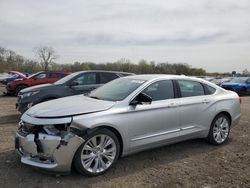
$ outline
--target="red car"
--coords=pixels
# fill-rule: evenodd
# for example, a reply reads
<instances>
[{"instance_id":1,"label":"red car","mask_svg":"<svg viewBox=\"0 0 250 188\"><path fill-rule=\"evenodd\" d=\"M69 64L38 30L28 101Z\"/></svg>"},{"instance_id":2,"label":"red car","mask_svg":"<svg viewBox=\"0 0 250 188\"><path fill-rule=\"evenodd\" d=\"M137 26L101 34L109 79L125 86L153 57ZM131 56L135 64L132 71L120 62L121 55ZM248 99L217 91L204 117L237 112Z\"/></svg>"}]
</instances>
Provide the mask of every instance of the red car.
<instances>
[{"instance_id":1,"label":"red car","mask_svg":"<svg viewBox=\"0 0 250 188\"><path fill-rule=\"evenodd\" d=\"M19 79L9 83L6 87L6 93L4 94L13 95L18 95L19 91L20 91L23 89L28 87L42 84L53 83L62 78L66 76L71 73L63 72L39 72L35 74L34 74L27 78Z\"/></svg>"}]
</instances>

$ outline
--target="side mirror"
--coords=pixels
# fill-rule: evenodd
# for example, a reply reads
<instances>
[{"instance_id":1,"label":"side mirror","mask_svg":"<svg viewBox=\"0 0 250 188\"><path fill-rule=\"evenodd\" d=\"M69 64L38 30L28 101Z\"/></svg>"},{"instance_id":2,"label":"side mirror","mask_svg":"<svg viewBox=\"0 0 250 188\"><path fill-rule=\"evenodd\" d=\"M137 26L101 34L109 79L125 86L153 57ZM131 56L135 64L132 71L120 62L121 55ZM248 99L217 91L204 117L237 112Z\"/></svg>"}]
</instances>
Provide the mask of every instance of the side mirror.
<instances>
[{"instance_id":1,"label":"side mirror","mask_svg":"<svg viewBox=\"0 0 250 188\"><path fill-rule=\"evenodd\" d=\"M79 83L77 82L73 81L69 83L69 87L71 87L79 85Z\"/></svg>"},{"instance_id":2,"label":"side mirror","mask_svg":"<svg viewBox=\"0 0 250 188\"><path fill-rule=\"evenodd\" d=\"M137 97L136 96L134 100L130 102L130 105L146 104L151 104L152 100L152 98L146 94L144 93L140 93Z\"/></svg>"}]
</instances>

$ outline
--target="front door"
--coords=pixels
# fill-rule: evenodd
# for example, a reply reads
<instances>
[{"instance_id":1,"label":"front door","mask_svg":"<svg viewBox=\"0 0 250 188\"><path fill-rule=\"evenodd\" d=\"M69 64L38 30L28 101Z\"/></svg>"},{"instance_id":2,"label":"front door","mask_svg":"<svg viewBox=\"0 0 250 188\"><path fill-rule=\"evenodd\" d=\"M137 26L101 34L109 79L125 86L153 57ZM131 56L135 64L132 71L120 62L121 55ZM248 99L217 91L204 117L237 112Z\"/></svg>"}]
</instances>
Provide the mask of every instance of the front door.
<instances>
[{"instance_id":1,"label":"front door","mask_svg":"<svg viewBox=\"0 0 250 188\"><path fill-rule=\"evenodd\" d=\"M130 147L136 150L138 150L153 147L159 144L159 145L163 143L164 139L166 143L169 140L177 139L179 136L180 127L179 129L179 114L178 101L175 97L172 80L161 80L153 83L146 88L142 92L148 95L152 98L152 103L133 106L129 106L129 110L127 123L129 124L128 129L128 133L130 140Z\"/></svg>"}]
</instances>

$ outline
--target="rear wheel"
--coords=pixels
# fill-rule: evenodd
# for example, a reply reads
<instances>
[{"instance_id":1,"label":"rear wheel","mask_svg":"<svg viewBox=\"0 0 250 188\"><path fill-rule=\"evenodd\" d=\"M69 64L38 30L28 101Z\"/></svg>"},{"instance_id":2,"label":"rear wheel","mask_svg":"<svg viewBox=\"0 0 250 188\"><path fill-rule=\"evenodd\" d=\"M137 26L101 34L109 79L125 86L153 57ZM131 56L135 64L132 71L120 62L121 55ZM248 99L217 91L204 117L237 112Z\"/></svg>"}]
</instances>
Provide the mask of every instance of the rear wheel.
<instances>
[{"instance_id":1,"label":"rear wheel","mask_svg":"<svg viewBox=\"0 0 250 188\"><path fill-rule=\"evenodd\" d=\"M239 93L239 95L243 96L247 95L247 88L242 88Z\"/></svg>"},{"instance_id":2,"label":"rear wheel","mask_svg":"<svg viewBox=\"0 0 250 188\"><path fill-rule=\"evenodd\" d=\"M209 144L210 143L215 145L219 145L225 143L227 141L230 131L230 121L228 117L224 114L220 114L216 116L211 125L210 130L208 137Z\"/></svg>"},{"instance_id":3,"label":"rear wheel","mask_svg":"<svg viewBox=\"0 0 250 188\"><path fill-rule=\"evenodd\" d=\"M96 176L102 174L112 167L113 165L117 160L119 155L120 147L119 142L115 134L109 130L107 129L100 129L96 131L87 136L86 141L81 145L77 151L74 159L74 163L76 170L82 174L90 176Z\"/></svg>"},{"instance_id":4,"label":"rear wheel","mask_svg":"<svg viewBox=\"0 0 250 188\"><path fill-rule=\"evenodd\" d=\"M23 89L27 88L29 86L24 85L20 85L16 87L15 94L17 96L19 92Z\"/></svg>"}]
</instances>

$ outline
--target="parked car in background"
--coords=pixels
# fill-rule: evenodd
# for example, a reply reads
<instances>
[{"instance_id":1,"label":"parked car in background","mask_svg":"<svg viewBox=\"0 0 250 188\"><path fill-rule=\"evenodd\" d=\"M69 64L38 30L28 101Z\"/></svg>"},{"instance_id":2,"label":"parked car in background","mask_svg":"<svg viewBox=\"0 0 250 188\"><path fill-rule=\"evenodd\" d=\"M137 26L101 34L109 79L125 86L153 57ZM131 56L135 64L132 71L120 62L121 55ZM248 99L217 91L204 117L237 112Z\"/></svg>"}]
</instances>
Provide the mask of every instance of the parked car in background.
<instances>
[{"instance_id":1,"label":"parked car in background","mask_svg":"<svg viewBox=\"0 0 250 188\"><path fill-rule=\"evenodd\" d=\"M231 77L217 77L212 80L210 81L213 83L220 86L222 84L228 82L233 78Z\"/></svg>"},{"instance_id":2,"label":"parked car in background","mask_svg":"<svg viewBox=\"0 0 250 188\"><path fill-rule=\"evenodd\" d=\"M69 75L58 81L53 84L45 84L28 88L21 91L19 93L16 105L16 108L22 113L26 111L30 107L42 102L59 98L73 95L82 94L86 94L100 86L108 82L117 78L126 76L134 74L130 73L123 72L105 71L82 71L80 72L76 72Z\"/></svg>"},{"instance_id":3,"label":"parked car in background","mask_svg":"<svg viewBox=\"0 0 250 188\"><path fill-rule=\"evenodd\" d=\"M16 80L7 84L5 94L12 95L18 95L18 94L21 90L26 88L32 86L49 83L53 83L68 75L70 73L64 72L39 72L35 74L30 76L31 77L20 79L22 80Z\"/></svg>"},{"instance_id":4,"label":"parked car in background","mask_svg":"<svg viewBox=\"0 0 250 188\"><path fill-rule=\"evenodd\" d=\"M225 89L233 91L239 94L240 95L246 95L250 94L250 77L235 77L228 82L222 84L221 87L223 87Z\"/></svg>"},{"instance_id":5,"label":"parked car in background","mask_svg":"<svg viewBox=\"0 0 250 188\"><path fill-rule=\"evenodd\" d=\"M10 76L9 75L9 74L5 72L4 73L0 73L0 81Z\"/></svg>"},{"instance_id":6,"label":"parked car in background","mask_svg":"<svg viewBox=\"0 0 250 188\"><path fill-rule=\"evenodd\" d=\"M207 81L211 81L215 78L214 77L208 76L197 76L197 78L199 78L203 79Z\"/></svg>"},{"instance_id":7,"label":"parked car in background","mask_svg":"<svg viewBox=\"0 0 250 188\"><path fill-rule=\"evenodd\" d=\"M11 82L16 80L20 80L28 78L26 77L28 76L24 74L16 71L11 71L7 74L9 75L5 78L4 78L1 80L0 81L2 84L6 85Z\"/></svg>"},{"instance_id":8,"label":"parked car in background","mask_svg":"<svg viewBox=\"0 0 250 188\"><path fill-rule=\"evenodd\" d=\"M234 92L228 91L205 80L183 76L165 75L139 75L120 78L106 84L90 93L89 96L80 95L62 98L38 104L26 111L21 118L20 126L16 134L16 139L15 144L16 150L21 156L21 162L25 164L40 168L58 172L70 171L73 165L78 172L90 176L94 176L99 175L105 172L113 166L120 156L124 156L147 149L158 147L164 145L189 139L200 138L207 138L210 144L220 145L227 141L230 131L240 121L240 97Z\"/></svg>"}]
</instances>

